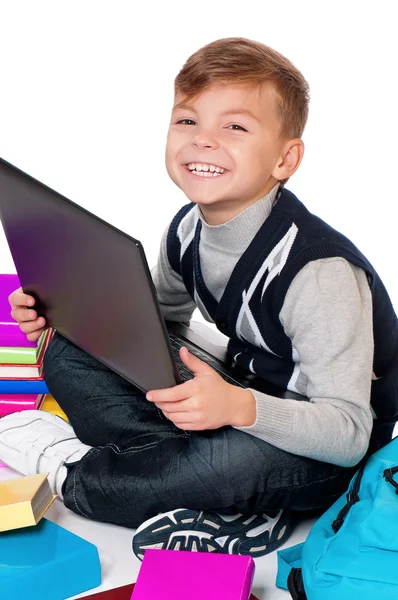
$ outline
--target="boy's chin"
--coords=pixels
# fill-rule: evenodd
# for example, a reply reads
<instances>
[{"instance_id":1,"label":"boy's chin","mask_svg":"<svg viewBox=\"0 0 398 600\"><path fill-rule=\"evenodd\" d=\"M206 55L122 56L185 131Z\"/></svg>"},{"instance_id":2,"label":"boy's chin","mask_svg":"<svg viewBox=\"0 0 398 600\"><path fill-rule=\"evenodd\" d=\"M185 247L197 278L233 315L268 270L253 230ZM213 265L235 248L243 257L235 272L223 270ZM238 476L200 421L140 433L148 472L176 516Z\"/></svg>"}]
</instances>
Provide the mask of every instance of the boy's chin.
<instances>
[{"instance_id":1,"label":"boy's chin","mask_svg":"<svg viewBox=\"0 0 398 600\"><path fill-rule=\"evenodd\" d=\"M194 196L188 196L187 194L187 198L193 203L197 204L201 206L213 206L221 203L226 201L222 198L206 198Z\"/></svg>"},{"instance_id":2,"label":"boy's chin","mask_svg":"<svg viewBox=\"0 0 398 600\"><path fill-rule=\"evenodd\" d=\"M209 206L220 203L226 201L226 199L223 195L219 194L210 194L196 193L191 190L183 190L187 198L192 202L200 205Z\"/></svg>"}]
</instances>

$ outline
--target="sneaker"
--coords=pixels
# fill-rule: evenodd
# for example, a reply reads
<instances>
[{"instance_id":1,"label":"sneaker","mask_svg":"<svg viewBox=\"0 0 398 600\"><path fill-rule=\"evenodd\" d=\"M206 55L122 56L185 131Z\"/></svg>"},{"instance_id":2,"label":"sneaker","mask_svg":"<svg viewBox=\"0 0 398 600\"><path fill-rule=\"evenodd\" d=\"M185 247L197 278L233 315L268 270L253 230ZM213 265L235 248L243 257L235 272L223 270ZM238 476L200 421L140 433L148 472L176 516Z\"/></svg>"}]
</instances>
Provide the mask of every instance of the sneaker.
<instances>
[{"instance_id":1,"label":"sneaker","mask_svg":"<svg viewBox=\"0 0 398 600\"><path fill-rule=\"evenodd\" d=\"M65 463L72 463L81 459L91 448L78 440L71 425L58 416L39 410L28 410L7 415L0 419L0 460L17 471L25 475L49 472L48 480L52 490L62 498L62 486L67 474Z\"/></svg>"},{"instance_id":2,"label":"sneaker","mask_svg":"<svg viewBox=\"0 0 398 600\"><path fill-rule=\"evenodd\" d=\"M151 548L249 555L256 557L261 556L273 551L284 543L291 533L292 523L289 512L285 510L273 511L266 513L247 515L238 514L230 516L184 509L179 509L155 516L145 522L136 530L133 540L133 552L141 561L146 549Z\"/></svg>"}]
</instances>

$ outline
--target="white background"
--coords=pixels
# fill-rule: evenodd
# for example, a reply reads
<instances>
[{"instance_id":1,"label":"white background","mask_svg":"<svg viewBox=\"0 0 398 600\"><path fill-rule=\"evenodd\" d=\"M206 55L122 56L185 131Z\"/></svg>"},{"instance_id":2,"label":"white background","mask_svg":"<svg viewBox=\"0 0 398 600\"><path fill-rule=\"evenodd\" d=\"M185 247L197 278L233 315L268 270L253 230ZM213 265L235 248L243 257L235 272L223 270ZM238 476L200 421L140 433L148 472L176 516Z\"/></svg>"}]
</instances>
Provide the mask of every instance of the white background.
<instances>
[{"instance_id":1,"label":"white background","mask_svg":"<svg viewBox=\"0 0 398 600\"><path fill-rule=\"evenodd\" d=\"M164 165L164 146L173 94L173 79L191 52L219 37L244 36L266 43L287 56L300 68L312 87L310 117L305 136L306 154L301 167L288 186L315 212L351 238L371 260L385 282L396 307L398 303L398 270L396 266L396 182L398 123L397 70L398 48L396 0L330 2L261 0L180 2L86 1L82 0L13 2L0 0L0 156L143 242L150 266L156 261L161 232L186 198L168 178ZM0 230L0 272L16 272L3 234Z\"/></svg>"}]
</instances>

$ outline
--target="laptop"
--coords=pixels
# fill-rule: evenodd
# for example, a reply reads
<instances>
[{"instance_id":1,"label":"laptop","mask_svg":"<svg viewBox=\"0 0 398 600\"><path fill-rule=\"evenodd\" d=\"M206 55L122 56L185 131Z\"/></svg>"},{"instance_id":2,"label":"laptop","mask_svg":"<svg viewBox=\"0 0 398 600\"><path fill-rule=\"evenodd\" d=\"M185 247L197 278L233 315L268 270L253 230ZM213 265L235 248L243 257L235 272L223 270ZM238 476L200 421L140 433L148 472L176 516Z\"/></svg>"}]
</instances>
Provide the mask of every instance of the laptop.
<instances>
[{"instance_id":1,"label":"laptop","mask_svg":"<svg viewBox=\"0 0 398 600\"><path fill-rule=\"evenodd\" d=\"M225 350L182 324L166 324L162 316L142 243L86 210L4 160L0 158L0 216L17 272L24 292L35 297L37 312L46 318L47 323L66 338L145 392L149 390L171 387L193 376L182 363L177 353L182 344L218 371L228 382L245 387L252 387L276 395L286 395L269 383L229 363Z\"/></svg>"}]
</instances>

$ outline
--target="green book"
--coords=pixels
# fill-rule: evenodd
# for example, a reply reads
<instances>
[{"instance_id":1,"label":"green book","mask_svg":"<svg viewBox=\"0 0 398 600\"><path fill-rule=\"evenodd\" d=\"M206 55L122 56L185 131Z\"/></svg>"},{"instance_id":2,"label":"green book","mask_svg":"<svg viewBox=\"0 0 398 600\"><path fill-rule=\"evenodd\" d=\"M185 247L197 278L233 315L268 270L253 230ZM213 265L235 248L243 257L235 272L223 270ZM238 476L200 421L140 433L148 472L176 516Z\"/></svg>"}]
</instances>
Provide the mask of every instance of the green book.
<instances>
[{"instance_id":1,"label":"green book","mask_svg":"<svg viewBox=\"0 0 398 600\"><path fill-rule=\"evenodd\" d=\"M40 337L36 346L34 347L20 347L0 346L0 364L10 364L19 365L30 364L34 365L38 363L39 357L48 332L46 331ZM1 343L1 336L0 338L0 345Z\"/></svg>"}]
</instances>

